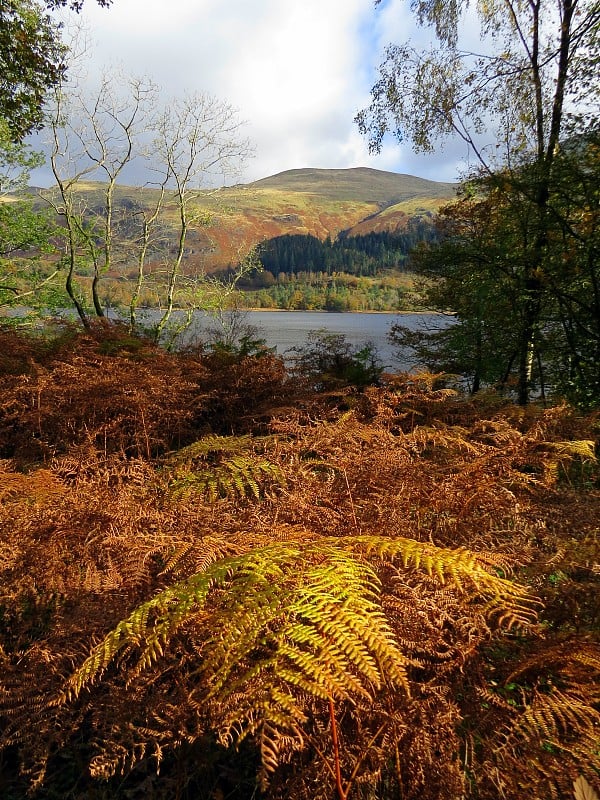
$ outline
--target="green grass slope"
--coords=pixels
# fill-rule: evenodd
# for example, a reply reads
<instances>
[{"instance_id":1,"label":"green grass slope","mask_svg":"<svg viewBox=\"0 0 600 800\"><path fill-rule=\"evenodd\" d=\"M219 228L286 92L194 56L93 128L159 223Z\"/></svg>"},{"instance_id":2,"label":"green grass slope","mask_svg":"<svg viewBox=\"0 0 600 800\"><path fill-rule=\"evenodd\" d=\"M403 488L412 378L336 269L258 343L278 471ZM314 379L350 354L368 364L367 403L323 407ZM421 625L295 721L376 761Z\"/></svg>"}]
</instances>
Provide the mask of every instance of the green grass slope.
<instances>
[{"instance_id":1,"label":"green grass slope","mask_svg":"<svg viewBox=\"0 0 600 800\"><path fill-rule=\"evenodd\" d=\"M386 207L418 197L439 198L448 198L454 194L455 184L431 181L411 175L401 174L369 168L360 167L347 169L298 169L290 170L253 182L251 186L257 189L276 189L280 191L310 193L324 198L341 201L354 200Z\"/></svg>"}]
</instances>

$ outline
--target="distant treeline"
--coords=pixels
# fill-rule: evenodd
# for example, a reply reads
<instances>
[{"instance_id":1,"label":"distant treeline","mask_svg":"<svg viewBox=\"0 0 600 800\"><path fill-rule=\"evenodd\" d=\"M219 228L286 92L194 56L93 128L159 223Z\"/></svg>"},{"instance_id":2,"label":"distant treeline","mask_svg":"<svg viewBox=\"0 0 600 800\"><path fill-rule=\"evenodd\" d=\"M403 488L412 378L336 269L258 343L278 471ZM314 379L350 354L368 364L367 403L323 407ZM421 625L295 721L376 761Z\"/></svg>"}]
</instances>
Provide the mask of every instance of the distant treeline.
<instances>
[{"instance_id":1,"label":"distant treeline","mask_svg":"<svg viewBox=\"0 0 600 800\"><path fill-rule=\"evenodd\" d=\"M323 241L314 236L299 234L279 236L265 242L258 252L263 269L276 276L280 273L291 275L301 273L324 273L328 275L341 272L359 276L376 276L381 270L405 268L408 253L419 242L436 240L436 231L430 220L418 218L412 221L403 233L385 231L356 236L341 235L333 241L329 237Z\"/></svg>"},{"instance_id":2,"label":"distant treeline","mask_svg":"<svg viewBox=\"0 0 600 800\"><path fill-rule=\"evenodd\" d=\"M261 274L268 275L273 282L263 288L243 291L239 300L240 304L247 308L255 308L296 310L359 311L402 311L421 310L419 295L415 292L414 277L408 274L389 274L378 277L356 276L340 273L330 277L323 273L301 273L290 275L279 274L278 279L273 279L271 272Z\"/></svg>"}]
</instances>

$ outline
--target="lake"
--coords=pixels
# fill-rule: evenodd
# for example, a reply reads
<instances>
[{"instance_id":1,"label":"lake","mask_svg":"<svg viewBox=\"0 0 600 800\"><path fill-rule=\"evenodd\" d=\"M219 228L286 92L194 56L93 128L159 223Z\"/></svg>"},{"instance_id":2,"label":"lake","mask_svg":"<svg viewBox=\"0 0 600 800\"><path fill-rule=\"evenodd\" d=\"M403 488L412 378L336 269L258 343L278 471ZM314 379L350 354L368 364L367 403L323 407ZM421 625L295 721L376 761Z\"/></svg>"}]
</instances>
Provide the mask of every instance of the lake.
<instances>
[{"instance_id":1,"label":"lake","mask_svg":"<svg viewBox=\"0 0 600 800\"><path fill-rule=\"evenodd\" d=\"M451 317L426 313L337 313L313 311L248 311L243 313L242 324L253 326L257 329L257 337L265 339L268 347L275 347L278 353L283 355L293 347L305 344L310 331L324 329L330 333L345 335L348 342L359 348L369 342L374 345L380 358L386 367L395 370L409 369L411 365L400 361L395 356L394 349L386 339L392 323L398 323L415 330L421 328L430 330L451 324ZM202 336L202 331L219 325L214 318L206 314L197 312L191 336Z\"/></svg>"}]
</instances>

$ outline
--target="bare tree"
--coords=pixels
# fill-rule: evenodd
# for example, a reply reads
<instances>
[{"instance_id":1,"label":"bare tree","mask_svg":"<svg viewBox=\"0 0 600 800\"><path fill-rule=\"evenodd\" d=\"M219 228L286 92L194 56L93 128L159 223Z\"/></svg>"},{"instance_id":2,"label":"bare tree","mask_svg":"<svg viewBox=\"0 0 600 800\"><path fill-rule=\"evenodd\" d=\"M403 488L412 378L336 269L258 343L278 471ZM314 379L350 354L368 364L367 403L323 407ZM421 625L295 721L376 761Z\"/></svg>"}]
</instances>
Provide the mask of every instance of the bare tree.
<instances>
[{"instance_id":1,"label":"bare tree","mask_svg":"<svg viewBox=\"0 0 600 800\"><path fill-rule=\"evenodd\" d=\"M48 120L51 137L51 165L58 191L46 193L46 198L64 221L67 271L66 289L84 325L89 325L88 314L76 280L81 262L92 269L91 300L96 316L105 316L99 289L102 280L119 262L120 256L126 264L136 263L135 279L129 297L129 326L132 331L138 326L137 312L147 280L148 261L162 250L163 271L154 271L156 296L161 315L155 329L155 339L165 341L167 326L179 327L172 316L176 307L184 311L188 325L195 308L214 305L217 294L226 303L232 287L207 278L202 274L182 274L189 228L209 223L210 216L196 200L237 175L251 148L241 133L242 124L232 106L206 94L195 94L166 103L160 112L154 113L159 91L149 79L126 76L115 72L105 72L94 90L76 88L88 84L69 69L73 84L57 86ZM134 159L140 162L143 170L156 176L139 189L139 199L116 206L116 190ZM236 275L247 271L248 260L242 257ZM82 34L75 38L80 53L86 50ZM167 252L166 239L177 239ZM90 192L89 181L98 181Z\"/></svg>"},{"instance_id":2,"label":"bare tree","mask_svg":"<svg viewBox=\"0 0 600 800\"><path fill-rule=\"evenodd\" d=\"M82 153L87 160L105 180L103 190L104 194L102 207L94 211L95 225L81 231L87 242L94 266L94 276L92 284L92 298L96 314L103 317L103 311L98 292L98 286L103 274L108 273L112 265L114 196L115 186L124 169L136 156L136 147L140 138L147 129L150 110L156 101L157 87L147 78L127 77L119 73L104 73L99 88L90 99L80 93L76 97L80 110L80 124L72 130L80 144ZM100 253L95 243L98 227L102 232Z\"/></svg>"},{"instance_id":3,"label":"bare tree","mask_svg":"<svg viewBox=\"0 0 600 800\"><path fill-rule=\"evenodd\" d=\"M241 166L251 151L249 141L241 136L242 124L235 109L228 104L207 94L198 93L187 96L165 108L157 121L154 151L167 179L178 213L178 240L174 258L167 264L166 287L164 310L156 328L156 338L160 340L172 318L176 303L176 293L182 286L182 264L185 253L187 236L190 226L208 222L208 218L199 213L194 200L200 188L214 187L218 179L222 183L238 174ZM192 309L203 306L202 294L212 294L216 286L215 282L195 281ZM189 297L189 279L186 287Z\"/></svg>"},{"instance_id":4,"label":"bare tree","mask_svg":"<svg viewBox=\"0 0 600 800\"><path fill-rule=\"evenodd\" d=\"M67 233L68 272L67 290L84 324L87 318L83 305L75 295L73 284L78 255L84 249L93 266L93 276L91 289L92 301L96 315L102 317L104 312L99 295L100 279L111 269L114 249L113 234L114 195L116 184L125 168L138 154L140 139L148 126L150 109L155 101L157 88L148 78L126 77L120 73L104 72L96 90L86 91L60 86L56 90L49 125L52 135L51 165L60 196L59 204L48 197L64 220ZM92 207L86 203L80 191L82 180L102 179L102 201Z\"/></svg>"}]
</instances>

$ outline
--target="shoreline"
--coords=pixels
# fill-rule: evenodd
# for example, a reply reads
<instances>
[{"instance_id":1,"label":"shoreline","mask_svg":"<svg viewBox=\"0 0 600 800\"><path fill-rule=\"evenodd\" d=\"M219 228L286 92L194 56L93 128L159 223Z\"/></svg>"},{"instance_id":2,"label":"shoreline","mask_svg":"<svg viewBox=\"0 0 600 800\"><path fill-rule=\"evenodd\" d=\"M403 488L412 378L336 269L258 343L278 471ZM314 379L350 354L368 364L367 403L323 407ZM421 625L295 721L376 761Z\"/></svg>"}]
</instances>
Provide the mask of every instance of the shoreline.
<instances>
[{"instance_id":1,"label":"shoreline","mask_svg":"<svg viewBox=\"0 0 600 800\"><path fill-rule=\"evenodd\" d=\"M394 311L360 310L350 311L330 311L323 309L295 309L265 308L247 307L249 308L229 309L230 311L268 313L285 313L296 314L309 313L333 315L338 315L371 314L394 316L409 315L425 315L454 316L456 312L445 312L422 310L408 311L410 310Z\"/></svg>"}]
</instances>

